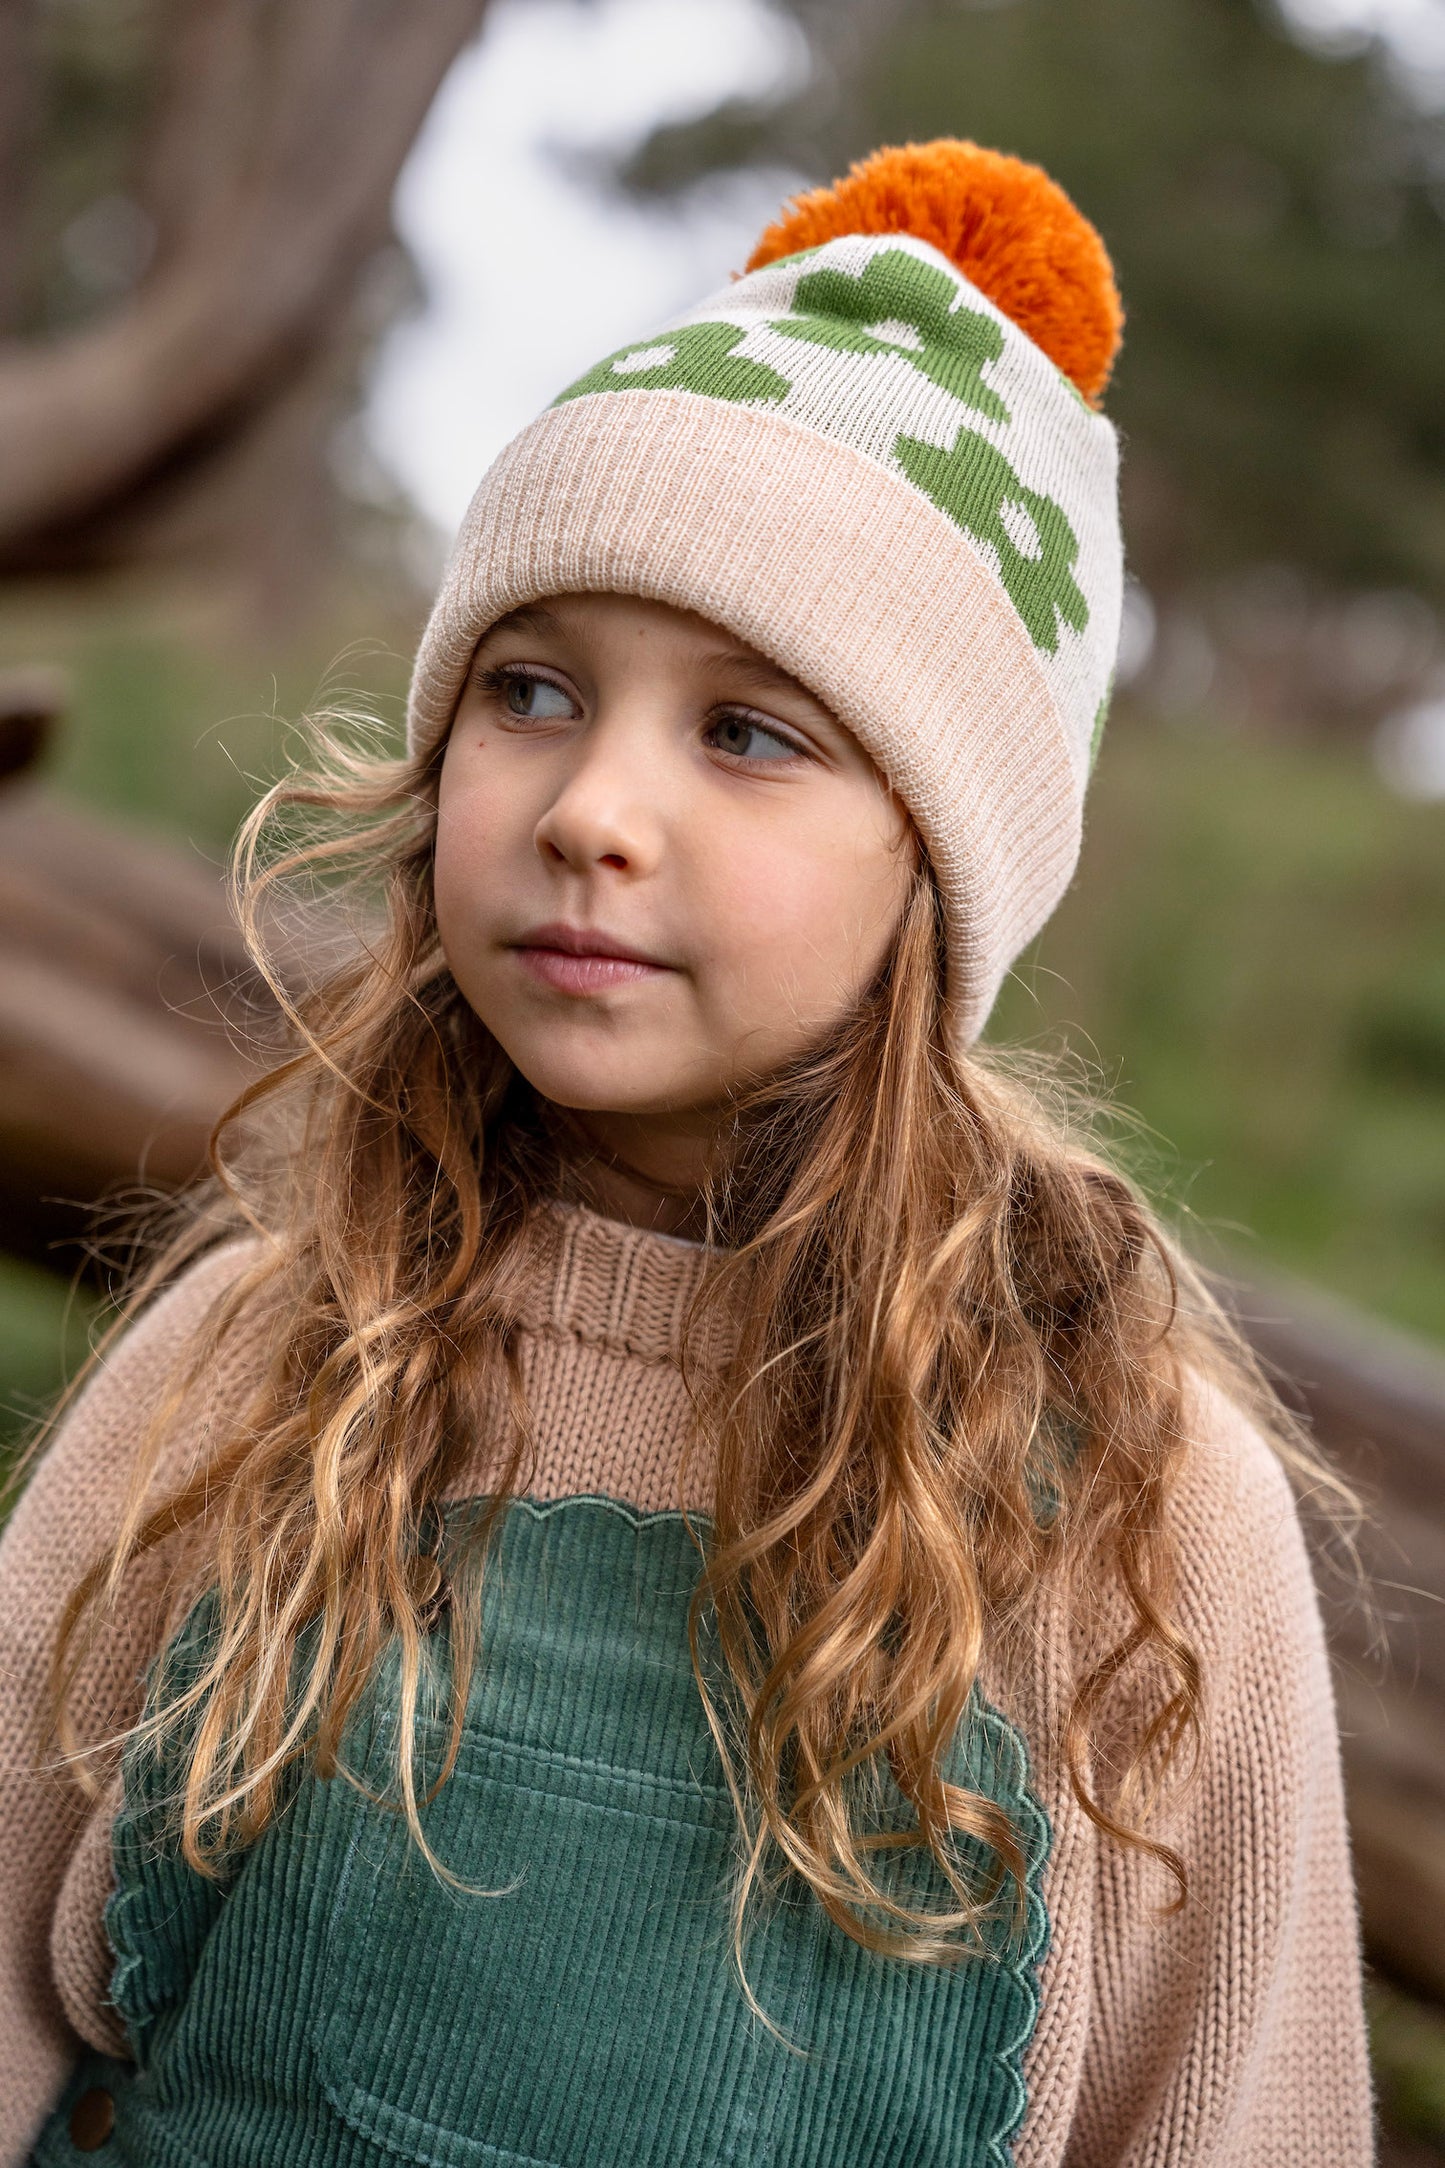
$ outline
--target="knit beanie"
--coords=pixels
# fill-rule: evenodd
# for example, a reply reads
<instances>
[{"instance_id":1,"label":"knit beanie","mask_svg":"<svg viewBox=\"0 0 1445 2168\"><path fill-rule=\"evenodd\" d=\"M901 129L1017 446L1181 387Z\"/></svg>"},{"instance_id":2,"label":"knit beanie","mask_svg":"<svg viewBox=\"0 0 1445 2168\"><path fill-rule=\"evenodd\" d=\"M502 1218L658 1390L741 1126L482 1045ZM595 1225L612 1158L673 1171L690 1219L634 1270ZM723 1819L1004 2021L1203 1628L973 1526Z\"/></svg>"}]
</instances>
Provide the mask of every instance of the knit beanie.
<instances>
[{"instance_id":1,"label":"knit beanie","mask_svg":"<svg viewBox=\"0 0 1445 2168\"><path fill-rule=\"evenodd\" d=\"M926 846L945 906L949 1031L965 1046L981 1031L1008 967L1063 896L1078 858L1085 791L1106 713L1119 633L1123 577L1114 428L1097 408L1123 321L1108 256L1096 232L1041 169L971 144L949 140L876 152L831 188L801 195L765 233L744 274L677 319L597 363L508 445L483 478L466 515L416 660L409 702L409 746L420 753L447 732L477 641L503 614L550 594L606 590L669 603L717 622L797 678L854 734L907 806Z\"/></svg>"}]
</instances>

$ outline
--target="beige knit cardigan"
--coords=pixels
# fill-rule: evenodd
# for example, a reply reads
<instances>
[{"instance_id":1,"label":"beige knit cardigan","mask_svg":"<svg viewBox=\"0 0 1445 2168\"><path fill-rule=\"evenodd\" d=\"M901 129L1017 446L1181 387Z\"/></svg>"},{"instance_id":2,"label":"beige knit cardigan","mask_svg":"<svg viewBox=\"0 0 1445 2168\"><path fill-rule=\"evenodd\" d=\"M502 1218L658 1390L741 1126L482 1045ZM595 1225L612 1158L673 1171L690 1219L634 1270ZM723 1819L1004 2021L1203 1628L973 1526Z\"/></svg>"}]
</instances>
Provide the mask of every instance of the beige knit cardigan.
<instances>
[{"instance_id":1,"label":"beige knit cardigan","mask_svg":"<svg viewBox=\"0 0 1445 2168\"><path fill-rule=\"evenodd\" d=\"M1021 2168L1361 2168L1373 2157L1357 1925L1346 1838L1336 1726L1318 1604L1289 1487L1269 1446L1229 1404L1199 1392L1178 1512L1184 1559L1183 1622L1203 1654L1209 1693L1208 1746L1196 1783L1173 1810L1167 1833L1188 1859L1193 1890L1182 1915L1153 1915L1170 1890L1161 1871L1103 1840L1072 1799L1058 1753L1068 1628L1053 1599L1040 1605L1028 1648L988 1658L983 1687L1022 1730L1055 1836L1044 1889L1052 1926L1038 2022L1025 2067L1029 2106L1012 2155ZM57 1434L0 1542L0 2168L18 2168L83 2042L125 2053L108 1993L110 1958L101 1915L111 1884L112 1797L91 1808L63 1773L36 1763L46 1661L65 1594L116 1520L135 1442L162 1371L236 1267L240 1244L203 1258L129 1330ZM534 1495L611 1494L648 1511L673 1507L688 1404L677 1365L682 1315L707 1257L698 1247L566 1206L549 1213L521 1313L523 1374L541 1445ZM92 1724L112 1732L132 1721L166 1608L165 1588L142 1588L83 1681ZM162 1481L191 1465L254 1371L257 1349L238 1336L175 1428ZM459 1491L483 1491L493 1439L479 1409L477 1456Z\"/></svg>"}]
</instances>

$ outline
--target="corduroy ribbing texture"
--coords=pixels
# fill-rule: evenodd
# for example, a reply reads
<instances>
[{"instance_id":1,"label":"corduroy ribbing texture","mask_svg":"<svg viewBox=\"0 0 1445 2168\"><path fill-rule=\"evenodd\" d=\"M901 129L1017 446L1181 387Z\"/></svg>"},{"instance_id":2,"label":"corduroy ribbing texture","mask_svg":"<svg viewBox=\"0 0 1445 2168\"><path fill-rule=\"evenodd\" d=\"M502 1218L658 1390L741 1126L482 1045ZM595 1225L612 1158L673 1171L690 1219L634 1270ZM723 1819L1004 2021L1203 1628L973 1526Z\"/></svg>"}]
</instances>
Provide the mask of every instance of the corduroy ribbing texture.
<instances>
[{"instance_id":1,"label":"corduroy ribbing texture","mask_svg":"<svg viewBox=\"0 0 1445 2168\"><path fill-rule=\"evenodd\" d=\"M1078 860L1084 795L1112 684L1123 594L1115 432L1040 349L935 248L909 235L850 236L743 276L676 323L600 362L508 447L479 484L417 656L408 715L411 747L426 748L448 729L475 643L507 611L551 593L611 591L665 601L724 625L796 676L852 730L914 815L945 899L951 1025L964 1044L980 1032L1008 966L1055 908Z\"/></svg>"},{"instance_id":2,"label":"corduroy ribbing texture","mask_svg":"<svg viewBox=\"0 0 1445 2168\"><path fill-rule=\"evenodd\" d=\"M749 1945L752 1986L791 2048L749 2011L730 1968L727 1925L734 1817L693 1681L684 1623L697 1557L678 1514L639 1515L611 1500L572 1498L510 1508L484 1605L485 1664L474 1679L455 1773L422 1811L428 1842L464 1888L437 1880L396 1818L355 1786L302 1774L293 1800L228 1885L203 1882L175 1858L162 1811L167 1778L137 1758L115 1834L119 1885L109 1916L138 2074L112 2084L121 2157L301 2168L377 2168L382 2160L649 2168L755 2160L856 2168L937 2168L1002 2159L1026 2103L1018 2058L1033 2029L1045 1915L1037 1884L1048 1840L1019 1740L997 1713L975 1705L955 1775L999 1798L1019 1824L1032 1875L1018 1946L1000 1919L991 1956L953 1969L876 1964L795 1892L762 1912ZM348 1737L349 1759L377 1791L388 1783L396 1696L392 1669L384 1665ZM901 1896L938 1902L947 1889L926 1855L903 1853L881 1868ZM70 2160L61 2116L36 2149L43 2168ZM429 1768L441 1759L444 1726L423 1736ZM896 1791L879 1818L907 1820ZM197 1647L206 1645L205 1606L192 1623Z\"/></svg>"},{"instance_id":3,"label":"corduroy ribbing texture","mask_svg":"<svg viewBox=\"0 0 1445 2168\"><path fill-rule=\"evenodd\" d=\"M1200 1392L1176 1508L1186 1570L1179 1611L1205 1665L1211 1719L1199 1777L1160 1828L1189 1863L1191 1902L1177 1918L1159 1918L1167 1877L1106 1843L1074 1802L1060 1750L1067 1680L1079 1653L1061 1589L1046 1590L1015 1639L988 1646L980 1687L1001 1721L996 1788L1024 1785L1052 1831L1040 1892L1049 1918L1031 2032L1021 2056L1022 2118L1000 2149L959 2153L992 2168L1365 2168L1372 2151L1357 1936L1330 1679L1306 1554L1285 1478L1264 1442L1230 1406ZM678 1460L688 1425L677 1338L706 1254L569 1207L539 1225L535 1275L521 1305L520 1358L540 1440L537 1479L510 1556L517 1611L484 1691L505 1694L511 1753L562 1752L612 1767L646 1752L655 1778L684 1777L709 1822L707 1748L678 1644ZM69 1583L115 1524L139 1427L165 1364L236 1268L235 1247L204 1260L132 1329L52 1444L0 1544L0 2168L20 2168L66 2087L129 2083L127 2064L92 2061L72 2078L86 2045L125 2050L100 1911L111 1891L114 1796L96 1809L34 1763L46 1660ZM377 1937L357 1931L330 2006L375 1987L377 2050L347 2096L357 2113L406 2115L320 2156L303 2151L335 2106L298 2107L294 2158L365 2163L506 2158L434 2136L489 2046L485 2014L465 2031L466 1977L449 2003L441 1968L416 1990L446 2021L418 2031L412 2001L383 1994L388 1949L408 1936L424 1955L436 1937L411 1929L406 1891L372 1874ZM686 1862L665 1859L651 1830L607 1900L615 1911L566 1943L567 1995L617 2043L638 2015L612 2011L625 1935L688 1932ZM215 1955L228 1992L207 2012L202 1965L180 2006L209 2053L260 2051L269 2003L285 1984L264 1935L242 1963L240 1934ZM91 1667L86 1694L98 1730L132 1719L164 1611L158 1599L128 1612ZM729 2121L712 2142L678 2070L678 2159L853 2163L859 2133L845 2123L766 2153ZM177 1425L163 1480L174 1480L246 1393L261 1346L241 1335ZM211 1936L235 1891L171 1892L132 1940L150 1966L175 1958L175 1936ZM506 2082L566 2086L565 2055L542 2053L556 1988L547 1989ZM300 1924L323 1890L302 1846L274 1857L278 1915ZM475 1825L462 1813L465 1786L452 1795L456 1842L482 1845L459 1865L503 1869L508 1817ZM558 1953L518 1934L503 1951L518 1995ZM297 2032L267 2045L281 2099L314 2050ZM845 1999L865 2038L889 2005L863 1965ZM907 2065L929 2034L903 2015L892 2038L899 2082L929 2079ZM456 1500L485 1489L492 1416L478 1409L478 1454ZM573 2168L591 2160L579 2121L540 2157ZM648 1974L657 2026L675 2012L676 1981ZM978 2029L991 2044L986 2074L1007 2069L1006 2028ZM454 1922L445 1895L411 1864L438 1923ZM72 2161L62 2115L47 2141L46 2161ZM577 1604L590 1588L592 1656L577 1638ZM741 2033L702 2042L720 2056L749 2053ZM659 2133L639 2092L636 2125L648 2145ZM218 2168L230 2157L219 2136L200 2154ZM923 1986L909 1986L898 2010L922 2008ZM593 1812L577 1793L566 1819ZM690 1502L706 1510L704 1471Z\"/></svg>"}]
</instances>

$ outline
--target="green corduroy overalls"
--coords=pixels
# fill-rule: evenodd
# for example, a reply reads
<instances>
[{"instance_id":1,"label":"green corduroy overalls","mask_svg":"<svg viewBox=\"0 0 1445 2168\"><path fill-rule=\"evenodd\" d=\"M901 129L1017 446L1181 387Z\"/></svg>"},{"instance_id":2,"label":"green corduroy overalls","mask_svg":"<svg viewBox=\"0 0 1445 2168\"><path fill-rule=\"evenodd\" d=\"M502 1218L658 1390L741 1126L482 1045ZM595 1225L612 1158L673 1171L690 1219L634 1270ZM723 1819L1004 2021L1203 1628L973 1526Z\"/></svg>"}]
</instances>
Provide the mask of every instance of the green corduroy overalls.
<instances>
[{"instance_id":1,"label":"green corduroy overalls","mask_svg":"<svg viewBox=\"0 0 1445 2168\"><path fill-rule=\"evenodd\" d=\"M438 1879L394 1812L345 1779L302 1775L286 1808L222 1882L201 1879L179 1861L158 1810L161 1781L132 1758L115 1835L117 1888L106 1917L135 2065L88 2056L36 2143L35 2168L69 2168L87 2152L143 2168L663 2168L769 2163L784 2168L985 2168L1007 2163L1025 2104L1021 2057L1034 2028L1047 1919L1039 1886L1050 1838L1017 1731L980 1699L959 1742L957 1776L997 1797L1024 1836L1030 1873L1023 1935L1000 1933L998 1952L943 1968L874 1956L837 1930L805 1887L785 1887L764 1906L746 1948L749 1980L776 2033L748 2007L730 1960L729 1886L736 1859L735 1818L689 1664L685 1619L698 1557L680 1514L641 1515L603 1498L510 1507L488 1568L484 1639L456 1770L422 1813L429 1845L465 1888ZM382 1670L348 1736L352 1763L384 1785L394 1746L394 1671ZM916 1852L895 1855L902 1888L947 1894L936 1869Z\"/></svg>"}]
</instances>

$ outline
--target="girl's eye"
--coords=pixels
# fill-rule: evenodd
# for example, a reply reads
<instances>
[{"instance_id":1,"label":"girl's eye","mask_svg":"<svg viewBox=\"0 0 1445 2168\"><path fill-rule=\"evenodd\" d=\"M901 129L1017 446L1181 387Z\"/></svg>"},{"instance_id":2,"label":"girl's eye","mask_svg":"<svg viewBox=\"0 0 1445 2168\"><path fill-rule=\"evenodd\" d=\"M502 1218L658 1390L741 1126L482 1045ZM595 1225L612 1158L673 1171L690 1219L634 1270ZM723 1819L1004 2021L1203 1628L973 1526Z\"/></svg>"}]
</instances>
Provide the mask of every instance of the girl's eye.
<instances>
[{"instance_id":1,"label":"girl's eye","mask_svg":"<svg viewBox=\"0 0 1445 2168\"><path fill-rule=\"evenodd\" d=\"M708 734L722 750L738 758L774 762L798 757L800 749L795 743L768 729L760 721L745 714L735 714L722 717L709 726Z\"/></svg>"},{"instance_id":2,"label":"girl's eye","mask_svg":"<svg viewBox=\"0 0 1445 2168\"><path fill-rule=\"evenodd\" d=\"M518 718L530 720L550 720L569 716L572 712L572 700L562 688L550 680L519 669L512 668L487 673L488 689L499 692L508 713Z\"/></svg>"}]
</instances>

